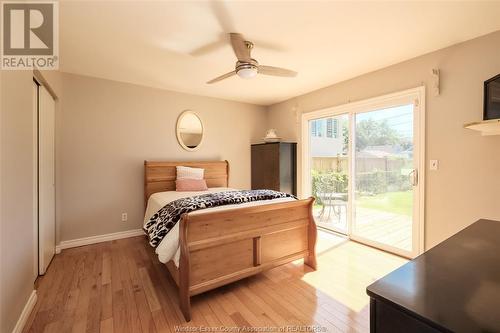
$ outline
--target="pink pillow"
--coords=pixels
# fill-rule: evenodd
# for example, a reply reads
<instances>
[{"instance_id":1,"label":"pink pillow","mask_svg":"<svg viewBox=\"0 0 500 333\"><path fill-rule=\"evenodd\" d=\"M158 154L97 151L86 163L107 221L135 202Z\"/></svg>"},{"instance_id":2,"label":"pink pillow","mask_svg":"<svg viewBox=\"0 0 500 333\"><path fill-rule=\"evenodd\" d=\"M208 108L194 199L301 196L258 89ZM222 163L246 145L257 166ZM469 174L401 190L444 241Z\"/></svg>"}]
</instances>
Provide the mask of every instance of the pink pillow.
<instances>
[{"instance_id":1,"label":"pink pillow","mask_svg":"<svg viewBox=\"0 0 500 333\"><path fill-rule=\"evenodd\" d=\"M191 191L204 191L208 190L208 188L205 180L203 179L177 179L176 182L176 191L180 192Z\"/></svg>"}]
</instances>

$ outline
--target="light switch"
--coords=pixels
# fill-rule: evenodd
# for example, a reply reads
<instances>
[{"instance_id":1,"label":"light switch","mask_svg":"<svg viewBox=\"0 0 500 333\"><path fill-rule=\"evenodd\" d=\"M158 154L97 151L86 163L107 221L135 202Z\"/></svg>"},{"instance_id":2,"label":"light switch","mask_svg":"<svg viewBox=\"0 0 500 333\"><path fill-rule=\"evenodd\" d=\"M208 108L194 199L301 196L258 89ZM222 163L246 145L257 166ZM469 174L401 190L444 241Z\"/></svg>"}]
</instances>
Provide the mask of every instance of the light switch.
<instances>
[{"instance_id":1,"label":"light switch","mask_svg":"<svg viewBox=\"0 0 500 333\"><path fill-rule=\"evenodd\" d=\"M439 166L439 161L437 160L430 160L430 170L438 170Z\"/></svg>"}]
</instances>

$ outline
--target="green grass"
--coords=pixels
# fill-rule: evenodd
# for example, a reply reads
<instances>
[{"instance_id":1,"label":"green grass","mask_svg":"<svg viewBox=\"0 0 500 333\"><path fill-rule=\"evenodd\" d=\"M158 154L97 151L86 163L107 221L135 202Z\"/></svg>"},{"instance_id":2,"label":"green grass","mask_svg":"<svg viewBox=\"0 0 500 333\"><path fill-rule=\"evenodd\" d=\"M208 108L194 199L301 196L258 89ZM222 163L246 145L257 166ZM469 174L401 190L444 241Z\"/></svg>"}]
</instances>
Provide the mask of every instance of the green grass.
<instances>
[{"instance_id":1,"label":"green grass","mask_svg":"<svg viewBox=\"0 0 500 333\"><path fill-rule=\"evenodd\" d=\"M412 191L406 191L404 192L390 192L382 194L371 196L362 196L357 198L356 202L359 207L377 210L386 212L390 213L399 214L410 216L412 215L412 201L413 195Z\"/></svg>"},{"instance_id":2,"label":"green grass","mask_svg":"<svg viewBox=\"0 0 500 333\"><path fill-rule=\"evenodd\" d=\"M413 195L412 191L407 191L403 192L391 192L370 196L358 196L356 202L358 207L376 210L396 214L404 215L408 216L412 216L412 210L413 202L412 204ZM315 203L313 209L318 210L322 208L322 205Z\"/></svg>"}]
</instances>

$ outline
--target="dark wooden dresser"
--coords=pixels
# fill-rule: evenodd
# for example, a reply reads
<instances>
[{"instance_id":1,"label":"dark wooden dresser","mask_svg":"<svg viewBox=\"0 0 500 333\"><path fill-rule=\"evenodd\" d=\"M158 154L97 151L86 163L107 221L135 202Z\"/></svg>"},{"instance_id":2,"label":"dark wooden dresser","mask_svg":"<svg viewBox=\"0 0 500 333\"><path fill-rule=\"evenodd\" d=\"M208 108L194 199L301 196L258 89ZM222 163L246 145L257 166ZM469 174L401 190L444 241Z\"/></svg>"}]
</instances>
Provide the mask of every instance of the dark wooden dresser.
<instances>
[{"instance_id":1,"label":"dark wooden dresser","mask_svg":"<svg viewBox=\"0 0 500 333\"><path fill-rule=\"evenodd\" d=\"M275 143L255 144L251 146L251 177L252 189L268 189L290 193L296 195L296 149L297 143L292 143L281 142Z\"/></svg>"},{"instance_id":2,"label":"dark wooden dresser","mask_svg":"<svg viewBox=\"0 0 500 333\"><path fill-rule=\"evenodd\" d=\"M382 332L386 333L397 332L411 333L438 332L500 332L500 221L480 220L369 286L366 291L371 298L370 309L370 322L371 332Z\"/></svg>"}]
</instances>

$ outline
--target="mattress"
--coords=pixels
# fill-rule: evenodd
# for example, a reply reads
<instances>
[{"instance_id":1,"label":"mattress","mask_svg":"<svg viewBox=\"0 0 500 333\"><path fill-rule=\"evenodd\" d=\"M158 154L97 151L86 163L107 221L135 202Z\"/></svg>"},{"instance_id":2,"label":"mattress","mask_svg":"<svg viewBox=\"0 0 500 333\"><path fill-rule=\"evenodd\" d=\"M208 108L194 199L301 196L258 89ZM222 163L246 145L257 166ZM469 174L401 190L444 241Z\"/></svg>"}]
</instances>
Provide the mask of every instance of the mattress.
<instances>
[{"instance_id":1,"label":"mattress","mask_svg":"<svg viewBox=\"0 0 500 333\"><path fill-rule=\"evenodd\" d=\"M178 199L204 194L235 190L235 189L223 187L218 187L216 188L210 188L206 191L186 192L167 191L155 193L150 196L147 206L144 221L145 225L151 217L167 204ZM158 256L159 261L163 263L173 260L178 268L180 255L179 238L179 227L180 223L177 223L163 239L157 247L155 251ZM204 209L188 213L191 215L208 213L206 212L221 211L231 209L270 204L281 202L293 201L293 198L278 198L278 199L250 202L246 203L222 206Z\"/></svg>"}]
</instances>

